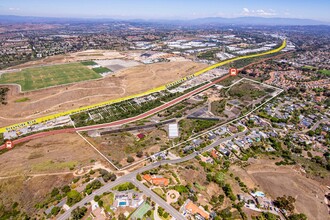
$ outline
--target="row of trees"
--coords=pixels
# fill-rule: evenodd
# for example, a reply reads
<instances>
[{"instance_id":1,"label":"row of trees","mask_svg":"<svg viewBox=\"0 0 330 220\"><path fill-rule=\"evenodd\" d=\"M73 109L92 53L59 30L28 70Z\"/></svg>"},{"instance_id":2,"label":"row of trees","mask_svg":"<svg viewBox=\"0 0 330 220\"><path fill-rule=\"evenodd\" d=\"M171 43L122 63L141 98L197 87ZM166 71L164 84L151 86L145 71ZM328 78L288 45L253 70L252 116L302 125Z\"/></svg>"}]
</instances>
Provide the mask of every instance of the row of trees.
<instances>
[{"instance_id":1,"label":"row of trees","mask_svg":"<svg viewBox=\"0 0 330 220\"><path fill-rule=\"evenodd\" d=\"M9 88L0 88L0 104L6 105L7 103L6 99L8 91L9 91Z\"/></svg>"}]
</instances>

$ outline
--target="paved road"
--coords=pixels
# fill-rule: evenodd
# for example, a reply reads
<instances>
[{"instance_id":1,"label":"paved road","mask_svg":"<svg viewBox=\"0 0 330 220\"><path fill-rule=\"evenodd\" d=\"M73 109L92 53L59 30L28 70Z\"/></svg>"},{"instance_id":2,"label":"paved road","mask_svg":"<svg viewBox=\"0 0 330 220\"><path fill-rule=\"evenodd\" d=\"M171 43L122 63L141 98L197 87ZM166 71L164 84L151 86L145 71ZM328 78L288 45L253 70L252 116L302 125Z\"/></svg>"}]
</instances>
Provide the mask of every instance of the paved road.
<instances>
[{"instance_id":1,"label":"paved road","mask_svg":"<svg viewBox=\"0 0 330 220\"><path fill-rule=\"evenodd\" d=\"M194 90L187 93L164 104L160 106L141 114L137 116L108 123L104 124L88 126L76 128L69 128L38 133L27 136L13 141L14 145L34 139L62 133L72 133L78 131L85 131L105 128L110 127L118 126L140 120L155 114L165 109L177 104L190 97L207 89L211 87L215 84L229 77L231 75L227 74L213 82L211 82ZM0 148L1 149L5 148L4 144Z\"/></svg>"},{"instance_id":2,"label":"paved road","mask_svg":"<svg viewBox=\"0 0 330 220\"><path fill-rule=\"evenodd\" d=\"M174 208L169 204L164 201L164 200L151 190L143 184L134 178L132 181L132 183L140 189L144 194L148 196L155 202L160 206L166 210L169 214L177 220L184 220L185 218Z\"/></svg>"},{"instance_id":3,"label":"paved road","mask_svg":"<svg viewBox=\"0 0 330 220\"><path fill-rule=\"evenodd\" d=\"M74 205L68 210L59 217L58 220L62 220L69 219L70 216L72 211L77 207L80 206L81 208L85 204L93 200L95 195L101 195L105 192L106 192L110 190L117 185L118 185L125 182L129 182L132 177L129 175L122 177L113 182L111 182L107 184L101 188L95 191L91 194L85 197L78 203L77 203Z\"/></svg>"},{"instance_id":4,"label":"paved road","mask_svg":"<svg viewBox=\"0 0 330 220\"><path fill-rule=\"evenodd\" d=\"M56 134L65 133L71 133L75 132L75 129L73 128L67 128L65 129L55 130L43 132L38 133L34 134L24 137L21 138L13 141L14 145L17 144L25 142L30 140L39 138ZM2 149L6 146L2 145L0 148L1 149Z\"/></svg>"},{"instance_id":5,"label":"paved road","mask_svg":"<svg viewBox=\"0 0 330 220\"><path fill-rule=\"evenodd\" d=\"M184 219L184 217L176 210L156 194L142 184L136 180L136 175L144 172L158 167L162 165L169 164L176 164L184 162L193 159L200 153L198 152L194 152L182 158L171 160L164 160L156 162L140 168L124 176L118 178L113 182L108 183L99 189L95 191L90 195L86 196L83 200L77 203L68 210L62 215L57 219L64 220L69 218L71 214L72 210L79 206L80 207L94 199L94 195L102 195L103 193L108 191L114 187L122 183L127 182L131 182L140 189L148 196L150 196L153 201L160 205L170 214L177 219ZM222 139L218 139L211 144L201 150L200 152L205 152L217 146L221 143L232 139L239 136L246 134L247 130L236 134Z\"/></svg>"},{"instance_id":6,"label":"paved road","mask_svg":"<svg viewBox=\"0 0 330 220\"><path fill-rule=\"evenodd\" d=\"M163 110L179 103L186 99L211 87L217 83L221 81L222 81L230 76L229 73L213 82L208 83L196 89L185 94L166 103L160 106L141 114L137 116L109 123L98 125L87 126L79 128L76 128L76 131L83 131L92 130L113 126L117 126L133 122L134 121L140 120L155 114Z\"/></svg>"}]
</instances>

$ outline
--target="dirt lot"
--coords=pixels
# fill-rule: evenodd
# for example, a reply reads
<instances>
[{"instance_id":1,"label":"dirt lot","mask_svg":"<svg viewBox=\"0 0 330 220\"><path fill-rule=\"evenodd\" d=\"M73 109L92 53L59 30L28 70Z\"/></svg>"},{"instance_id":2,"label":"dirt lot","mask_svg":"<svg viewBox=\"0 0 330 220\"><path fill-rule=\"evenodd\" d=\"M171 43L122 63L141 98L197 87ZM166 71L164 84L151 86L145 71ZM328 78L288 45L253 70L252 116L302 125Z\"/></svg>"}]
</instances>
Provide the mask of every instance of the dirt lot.
<instances>
[{"instance_id":1,"label":"dirt lot","mask_svg":"<svg viewBox=\"0 0 330 220\"><path fill-rule=\"evenodd\" d=\"M166 131L155 129L154 130L144 131L140 131L146 136L139 141L136 135L141 132L136 132L133 134L125 132L114 134L105 135L101 137L93 138L94 139L89 138L93 143L103 154L108 156L111 161L120 166L124 166L128 165L127 158L128 156L132 156L136 162L144 158L145 158L146 153L150 155L154 153L159 152L162 146L168 146L167 144L168 140ZM139 158L135 155L139 151L143 151L143 157Z\"/></svg>"},{"instance_id":2,"label":"dirt lot","mask_svg":"<svg viewBox=\"0 0 330 220\"><path fill-rule=\"evenodd\" d=\"M76 134L60 134L30 141L26 143L17 146L10 151L0 155L0 164L1 168L0 175L0 204L4 204L8 208L15 202L19 202L19 209L32 216L38 213L34 206L37 203L43 202L54 187L61 187L70 183L74 177L73 172L82 167L92 165L92 159L96 161L100 161L106 164L100 156Z\"/></svg>"},{"instance_id":3,"label":"dirt lot","mask_svg":"<svg viewBox=\"0 0 330 220\"><path fill-rule=\"evenodd\" d=\"M125 57L124 53L116 52L118 51L98 50L89 50L85 51L62 55L51 56L40 60L32 61L15 66L8 68L9 69L15 69L44 65L49 65L63 63L82 61L84 60L105 59L123 58Z\"/></svg>"},{"instance_id":4,"label":"dirt lot","mask_svg":"<svg viewBox=\"0 0 330 220\"><path fill-rule=\"evenodd\" d=\"M297 212L305 213L309 219L314 219L318 220L327 219L329 217L326 206L324 203L324 193L327 187L314 180L307 178L300 173L296 167L292 166L276 166L274 161L263 159L257 159L259 160L248 161L252 163L243 170L242 168L235 166L230 167L232 173L240 177L243 182L250 188L256 187L261 190L274 199L279 196L290 195L297 199L295 204Z\"/></svg>"},{"instance_id":5,"label":"dirt lot","mask_svg":"<svg viewBox=\"0 0 330 220\"><path fill-rule=\"evenodd\" d=\"M206 179L206 172L205 172L203 167L199 164L197 160L196 161L195 159L188 162L183 163L180 167L177 172L182 185L185 185L190 184L191 186L195 186L194 188L198 193L198 202L202 205L208 205L210 206L209 202L210 202L212 195L216 195L223 194L223 192L219 185L215 183L208 183ZM191 169L187 169L184 167L188 165L193 165L195 168L195 170ZM226 207L229 203L228 199L225 199L224 203L221 207ZM199 186L199 188L194 185L196 182Z\"/></svg>"},{"instance_id":6,"label":"dirt lot","mask_svg":"<svg viewBox=\"0 0 330 220\"><path fill-rule=\"evenodd\" d=\"M182 77L193 73L205 67L207 64L200 64L188 61L183 62L157 63L156 64L142 65L124 69L117 72L115 76L108 76L102 79L68 85L28 92L19 94L17 88L12 85L8 95L8 103L5 108L0 108L0 126L4 126L20 122L25 120L29 120L54 113L97 103L108 100L142 92L147 90L176 80ZM25 97L30 100L23 102L16 102L14 101Z\"/></svg>"},{"instance_id":7,"label":"dirt lot","mask_svg":"<svg viewBox=\"0 0 330 220\"><path fill-rule=\"evenodd\" d=\"M101 160L101 157L83 140L76 134L60 134L58 135L50 136L40 139L35 139L16 147L12 150L1 155L0 156L0 167L1 165L0 177L5 177L10 176L21 175L44 174L58 172L72 172L79 168L87 165L91 165L92 158L96 161Z\"/></svg>"},{"instance_id":8,"label":"dirt lot","mask_svg":"<svg viewBox=\"0 0 330 220\"><path fill-rule=\"evenodd\" d=\"M51 191L55 187L61 187L71 182L73 178L73 174L65 174L67 175L47 176L43 176L31 178L26 178L22 176L14 178L0 180L0 203L4 204L6 207L11 206L14 202L18 202L20 210L21 210L31 216L36 215L37 211L35 207L34 207L36 203L42 202Z\"/></svg>"}]
</instances>

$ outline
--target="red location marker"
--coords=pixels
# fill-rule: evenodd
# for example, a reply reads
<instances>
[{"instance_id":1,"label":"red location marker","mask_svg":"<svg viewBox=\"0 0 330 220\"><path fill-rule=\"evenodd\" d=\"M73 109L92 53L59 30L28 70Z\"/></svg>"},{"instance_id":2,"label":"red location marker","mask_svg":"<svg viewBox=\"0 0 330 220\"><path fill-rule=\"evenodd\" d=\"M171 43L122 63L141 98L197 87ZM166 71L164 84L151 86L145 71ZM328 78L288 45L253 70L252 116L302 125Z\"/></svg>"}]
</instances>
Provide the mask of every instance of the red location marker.
<instances>
[{"instance_id":1,"label":"red location marker","mask_svg":"<svg viewBox=\"0 0 330 220\"><path fill-rule=\"evenodd\" d=\"M230 76L235 76L239 73L238 72L236 68L230 68L229 72L230 74Z\"/></svg>"},{"instance_id":2,"label":"red location marker","mask_svg":"<svg viewBox=\"0 0 330 220\"><path fill-rule=\"evenodd\" d=\"M12 149L14 145L12 141L8 140L5 142L5 147L8 149Z\"/></svg>"}]
</instances>

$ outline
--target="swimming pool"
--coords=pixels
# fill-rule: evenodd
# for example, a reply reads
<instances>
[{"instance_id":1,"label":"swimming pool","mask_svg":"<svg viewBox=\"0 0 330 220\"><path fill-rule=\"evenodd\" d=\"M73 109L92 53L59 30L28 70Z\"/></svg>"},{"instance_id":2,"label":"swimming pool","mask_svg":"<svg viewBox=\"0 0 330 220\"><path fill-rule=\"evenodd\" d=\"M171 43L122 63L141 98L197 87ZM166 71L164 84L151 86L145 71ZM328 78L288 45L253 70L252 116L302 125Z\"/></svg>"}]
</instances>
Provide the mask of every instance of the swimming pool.
<instances>
[{"instance_id":1,"label":"swimming pool","mask_svg":"<svg viewBox=\"0 0 330 220\"><path fill-rule=\"evenodd\" d=\"M121 201L120 203L119 201L119 206L126 206L127 203L125 201Z\"/></svg>"}]
</instances>

